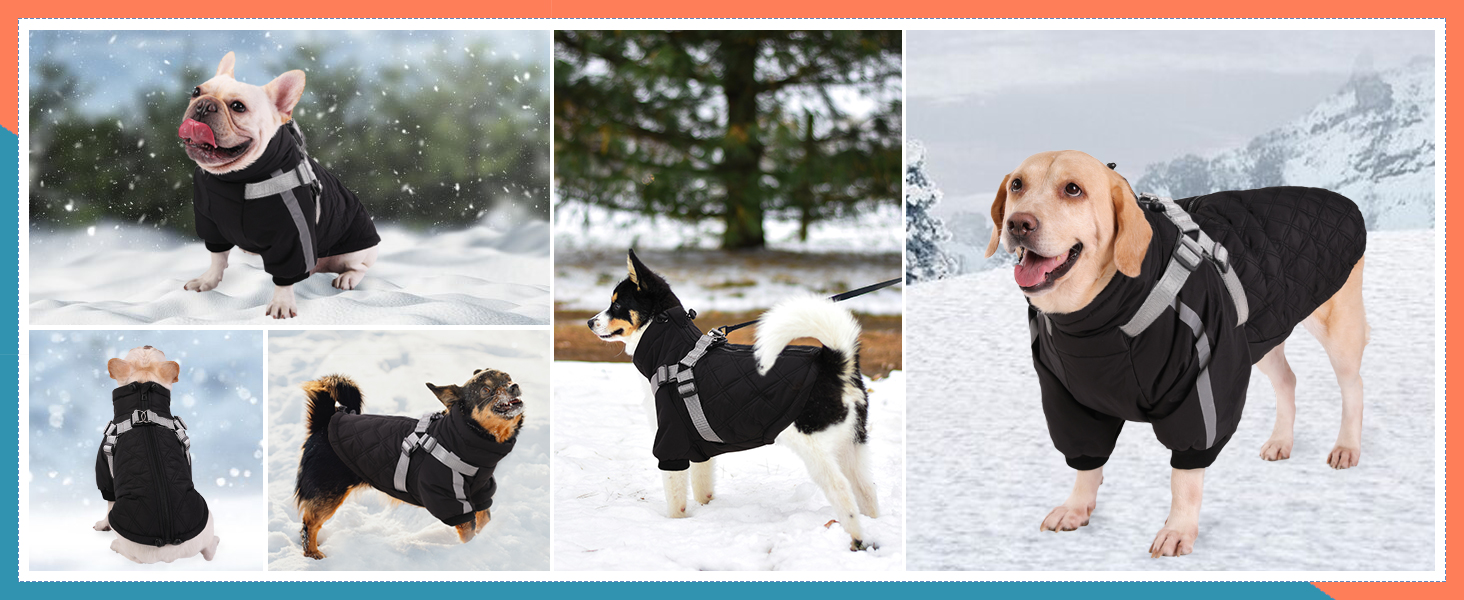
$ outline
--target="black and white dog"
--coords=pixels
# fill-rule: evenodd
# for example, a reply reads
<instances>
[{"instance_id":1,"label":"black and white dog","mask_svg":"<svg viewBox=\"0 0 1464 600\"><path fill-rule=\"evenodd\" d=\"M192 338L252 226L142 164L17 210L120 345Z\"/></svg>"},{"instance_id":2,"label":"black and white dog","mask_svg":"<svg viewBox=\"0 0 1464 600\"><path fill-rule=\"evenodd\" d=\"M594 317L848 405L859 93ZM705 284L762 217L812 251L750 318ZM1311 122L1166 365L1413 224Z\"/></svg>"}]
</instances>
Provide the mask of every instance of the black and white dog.
<instances>
[{"instance_id":1,"label":"black and white dog","mask_svg":"<svg viewBox=\"0 0 1464 600\"><path fill-rule=\"evenodd\" d=\"M733 345L716 335L704 336L664 279L647 268L631 250L628 255L628 277L614 288L610 307L588 321L589 328L605 342L621 342L647 381L646 408L657 431L653 450L662 471L669 517L686 517L688 469L696 502L706 504L713 498L713 456L779 442L798 454L835 509L838 521L851 537L851 550L873 548L860 529L859 514L878 518L876 491L867 470L867 396L858 364L860 326L850 312L827 299L810 296L781 302L759 318L755 346ZM824 347L789 346L790 341L804 337L816 338Z\"/></svg>"}]
</instances>

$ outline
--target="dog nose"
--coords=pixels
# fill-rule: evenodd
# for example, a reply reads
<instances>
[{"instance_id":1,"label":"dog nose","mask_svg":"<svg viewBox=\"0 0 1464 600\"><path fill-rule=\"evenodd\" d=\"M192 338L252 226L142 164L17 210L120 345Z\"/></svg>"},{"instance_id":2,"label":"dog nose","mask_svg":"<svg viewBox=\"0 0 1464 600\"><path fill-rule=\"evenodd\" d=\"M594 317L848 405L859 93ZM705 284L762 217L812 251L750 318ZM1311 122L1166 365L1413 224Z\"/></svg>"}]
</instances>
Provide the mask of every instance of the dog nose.
<instances>
[{"instance_id":1,"label":"dog nose","mask_svg":"<svg viewBox=\"0 0 1464 600\"><path fill-rule=\"evenodd\" d=\"M587 320L587 326L592 329L596 328L595 327L595 318L591 318Z\"/></svg>"},{"instance_id":2,"label":"dog nose","mask_svg":"<svg viewBox=\"0 0 1464 600\"><path fill-rule=\"evenodd\" d=\"M1010 215L1007 221L1007 229L1009 234L1017 238L1024 238L1038 229L1040 224L1038 220L1033 214L1020 212Z\"/></svg>"},{"instance_id":3,"label":"dog nose","mask_svg":"<svg viewBox=\"0 0 1464 600\"><path fill-rule=\"evenodd\" d=\"M194 108L195 120L201 120L209 114L214 113L218 111L218 106L210 99L206 99L197 103Z\"/></svg>"},{"instance_id":4,"label":"dog nose","mask_svg":"<svg viewBox=\"0 0 1464 600\"><path fill-rule=\"evenodd\" d=\"M519 385L515 383L510 386L508 391L513 397L517 397L521 396L521 391Z\"/></svg>"}]
</instances>

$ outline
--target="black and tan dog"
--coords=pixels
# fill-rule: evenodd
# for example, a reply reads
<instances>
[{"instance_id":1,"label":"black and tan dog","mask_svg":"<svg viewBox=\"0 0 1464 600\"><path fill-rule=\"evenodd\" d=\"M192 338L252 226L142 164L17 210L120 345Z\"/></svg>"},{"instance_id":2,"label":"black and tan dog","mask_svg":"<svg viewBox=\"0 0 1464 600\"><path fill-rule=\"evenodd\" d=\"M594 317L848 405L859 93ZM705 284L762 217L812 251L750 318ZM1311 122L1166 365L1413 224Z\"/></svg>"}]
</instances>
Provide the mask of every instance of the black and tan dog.
<instances>
[{"instance_id":1,"label":"black and tan dog","mask_svg":"<svg viewBox=\"0 0 1464 600\"><path fill-rule=\"evenodd\" d=\"M302 447L295 496L303 521L301 533L305 557L324 558L316 540L319 532L352 491L371 486L402 502L426 508L434 517L456 528L461 541L467 543L488 524L495 485L494 466L512 450L523 424L522 391L507 373L481 368L463 385L427 386L447 409L418 418L361 414L363 401L359 387L348 376L332 375L305 383L308 437Z\"/></svg>"}]
</instances>

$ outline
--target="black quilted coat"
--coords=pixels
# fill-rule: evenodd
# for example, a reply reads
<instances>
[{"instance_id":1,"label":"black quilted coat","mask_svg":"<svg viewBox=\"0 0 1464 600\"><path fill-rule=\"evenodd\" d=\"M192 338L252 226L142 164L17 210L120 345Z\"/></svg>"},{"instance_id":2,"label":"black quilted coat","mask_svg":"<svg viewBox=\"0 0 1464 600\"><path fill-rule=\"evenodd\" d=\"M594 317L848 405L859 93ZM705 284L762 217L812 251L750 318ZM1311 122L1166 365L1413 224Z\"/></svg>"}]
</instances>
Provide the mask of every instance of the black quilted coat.
<instances>
[{"instance_id":1,"label":"black quilted coat","mask_svg":"<svg viewBox=\"0 0 1464 600\"><path fill-rule=\"evenodd\" d=\"M1226 248L1245 290L1251 316L1243 327L1237 327L1236 310L1217 270L1207 261L1191 274L1178 295L1179 309L1168 309L1135 339L1118 329L1132 317L1162 274L1177 243L1178 227L1162 214L1145 211L1154 233L1137 279L1119 274L1085 309L1069 314L1044 314L1029 307L1034 364L1041 384L1044 410L1052 440L1074 469L1091 470L1107 462L1124 421L1150 422L1158 439L1172 451L1171 466L1187 470L1209 466L1239 425L1252 365L1287 338L1293 328L1342 287L1367 246L1363 217L1353 201L1332 192L1314 188L1282 187L1245 191L1223 192L1177 201L1207 234ZM1211 356L1208 372L1202 378L1199 366L1205 352ZM1195 320L1203 336L1195 334Z\"/></svg>"},{"instance_id":2,"label":"black quilted coat","mask_svg":"<svg viewBox=\"0 0 1464 600\"><path fill-rule=\"evenodd\" d=\"M819 347L788 346L766 376L759 376L752 346L724 343L711 347L697 363L693 371L697 392L709 425L724 444L705 441L696 430L684 402L674 384L662 385L655 393L657 430L652 451L663 471L687 470L690 462L703 462L716 455L768 445L797 418L810 396L821 369L838 368L828 363L832 354ZM632 363L649 379L659 366L678 363L692 348L703 334L679 306L660 314L649 324L635 350Z\"/></svg>"},{"instance_id":3,"label":"black quilted coat","mask_svg":"<svg viewBox=\"0 0 1464 600\"><path fill-rule=\"evenodd\" d=\"M108 521L113 530L126 539L141 544L159 546L180 544L199 535L206 526L209 512L205 500L194 488L189 460L184 448L172 430L152 425L140 425L118 436L114 453L114 473L109 471L105 455L99 447L95 469L97 484L104 499L115 503L108 514ZM134 411L151 411L165 418L171 418L169 389L159 384L150 382L134 382L113 390L114 423L129 421Z\"/></svg>"},{"instance_id":4,"label":"black quilted coat","mask_svg":"<svg viewBox=\"0 0 1464 600\"><path fill-rule=\"evenodd\" d=\"M517 437L500 444L489 434L472 426L460 403L453 403L445 416L433 420L426 433L467 463L479 469L475 475L466 479L464 490L473 511L466 511L454 492L454 472L421 447L411 453L405 493L394 488L394 476L404 439L414 431L419 419L401 416L354 414L339 411L332 416L328 428L329 441L336 454L357 475L377 489L401 501L426 508L434 516L451 527L473 520L475 512L490 508L496 487L493 473L497 463L513 449Z\"/></svg>"},{"instance_id":5,"label":"black quilted coat","mask_svg":"<svg viewBox=\"0 0 1464 600\"><path fill-rule=\"evenodd\" d=\"M302 156L288 128L282 127L271 140L265 151L255 163L237 172L214 176L198 167L193 175L195 230L210 252L224 252L235 246L261 256L266 270L276 285L292 285L307 278L319 258L343 254L376 246L381 241L362 202L335 177L312 159L311 166L322 187L318 207L308 184L282 194L246 200L244 196L245 184L266 181L279 172L288 172L300 163Z\"/></svg>"}]
</instances>

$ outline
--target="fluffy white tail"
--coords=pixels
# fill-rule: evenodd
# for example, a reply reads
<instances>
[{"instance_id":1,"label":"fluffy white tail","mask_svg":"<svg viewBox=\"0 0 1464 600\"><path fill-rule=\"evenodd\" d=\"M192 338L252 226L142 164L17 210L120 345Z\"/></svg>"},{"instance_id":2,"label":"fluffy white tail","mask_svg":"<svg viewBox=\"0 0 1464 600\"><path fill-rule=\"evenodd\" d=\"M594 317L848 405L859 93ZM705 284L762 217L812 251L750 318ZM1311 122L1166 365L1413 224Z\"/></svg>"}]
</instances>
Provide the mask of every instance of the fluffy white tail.
<instances>
[{"instance_id":1,"label":"fluffy white tail","mask_svg":"<svg viewBox=\"0 0 1464 600\"><path fill-rule=\"evenodd\" d=\"M765 374L773 367L781 352L792 340L803 337L813 337L825 346L842 354L847 370L852 370L858 350L860 327L851 313L827 298L814 296L787 298L760 317L757 327L754 354L758 363L759 374Z\"/></svg>"}]
</instances>

